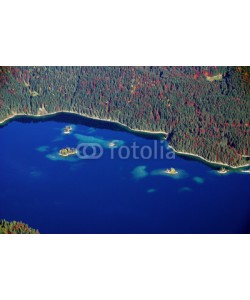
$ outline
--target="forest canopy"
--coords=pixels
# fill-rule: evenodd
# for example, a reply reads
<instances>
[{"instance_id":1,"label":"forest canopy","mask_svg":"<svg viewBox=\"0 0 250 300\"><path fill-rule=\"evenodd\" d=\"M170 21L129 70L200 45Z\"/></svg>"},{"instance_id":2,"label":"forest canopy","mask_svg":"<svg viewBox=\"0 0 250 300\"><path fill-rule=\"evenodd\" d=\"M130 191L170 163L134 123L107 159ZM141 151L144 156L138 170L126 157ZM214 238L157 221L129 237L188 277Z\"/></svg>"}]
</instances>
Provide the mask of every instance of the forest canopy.
<instances>
[{"instance_id":1,"label":"forest canopy","mask_svg":"<svg viewBox=\"0 0 250 300\"><path fill-rule=\"evenodd\" d=\"M16 114L43 115L49 113L64 111L76 112L91 117L96 117L120 122L134 129L140 129L152 131L162 131L168 133L168 142L178 151L187 152L199 155L208 160L225 163L231 166L237 166L249 163L250 147L249 133L250 129L250 67L0 67L0 122Z\"/></svg>"},{"instance_id":2,"label":"forest canopy","mask_svg":"<svg viewBox=\"0 0 250 300\"><path fill-rule=\"evenodd\" d=\"M31 228L26 224L22 222L13 221L11 222L4 220L0 220L0 234L39 234L39 231L35 229Z\"/></svg>"}]
</instances>

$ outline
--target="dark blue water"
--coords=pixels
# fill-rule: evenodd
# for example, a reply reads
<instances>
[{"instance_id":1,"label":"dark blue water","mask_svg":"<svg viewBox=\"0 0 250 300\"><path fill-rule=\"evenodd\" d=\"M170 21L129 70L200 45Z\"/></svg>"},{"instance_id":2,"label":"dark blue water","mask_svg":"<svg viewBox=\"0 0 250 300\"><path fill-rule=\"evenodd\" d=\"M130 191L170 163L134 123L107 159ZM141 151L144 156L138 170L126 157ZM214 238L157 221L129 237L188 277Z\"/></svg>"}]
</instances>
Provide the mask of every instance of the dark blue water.
<instances>
[{"instance_id":1,"label":"dark blue water","mask_svg":"<svg viewBox=\"0 0 250 300\"><path fill-rule=\"evenodd\" d=\"M250 174L242 174L235 172L225 175L218 175L214 169L200 161L188 159L178 156L169 160L160 158L160 154L168 155L169 151L159 137L139 136L123 130L113 124L98 122L66 115L40 120L21 118L10 122L0 129L0 219L20 220L37 229L42 233L250 233L250 205L249 188ZM92 141L100 143L104 147L103 156L99 159L60 158L57 153L59 149L68 146L75 147L80 143ZM119 147L130 146L134 143L141 148L145 146L157 149L155 156L150 159L134 158L122 159L118 157ZM179 172L177 176L164 175L163 170L169 167L175 167ZM68 136L62 135L63 126L73 124L73 132ZM115 140L115 148L113 149L114 159L109 158L111 154L110 143Z\"/></svg>"}]
</instances>

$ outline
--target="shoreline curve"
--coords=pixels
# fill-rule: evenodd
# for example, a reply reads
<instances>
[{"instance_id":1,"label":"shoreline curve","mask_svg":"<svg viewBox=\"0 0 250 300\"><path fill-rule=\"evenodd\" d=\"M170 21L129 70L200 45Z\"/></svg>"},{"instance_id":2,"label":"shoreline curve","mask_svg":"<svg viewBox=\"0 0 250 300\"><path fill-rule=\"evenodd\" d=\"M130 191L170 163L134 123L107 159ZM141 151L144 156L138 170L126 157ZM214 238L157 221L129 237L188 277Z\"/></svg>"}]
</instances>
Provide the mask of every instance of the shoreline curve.
<instances>
[{"instance_id":1,"label":"shoreline curve","mask_svg":"<svg viewBox=\"0 0 250 300\"><path fill-rule=\"evenodd\" d=\"M121 123L121 122L109 119L102 119L96 116L91 116L72 111L67 111L63 110L63 111L54 112L50 113L34 114L28 114L22 113L14 114L2 120L0 120L0 125L2 125L6 123L10 120L15 118L16 117L20 116L21 117L44 117L56 115L62 113L66 113L81 116L90 119L102 121L117 124L125 128L129 131L131 132L135 132L153 134L157 135L158 134L162 134L166 136L167 139L168 134L167 132L159 131L151 131L138 129L134 129L125 124ZM177 154L185 156L196 157L200 159L205 162L213 165L224 166L234 169L238 169L241 168L248 167L250 164L241 165L237 166L231 166L225 163L213 161L208 160L201 156L197 154L186 152L181 151L177 150L172 146L168 144L169 148L173 150Z\"/></svg>"}]
</instances>

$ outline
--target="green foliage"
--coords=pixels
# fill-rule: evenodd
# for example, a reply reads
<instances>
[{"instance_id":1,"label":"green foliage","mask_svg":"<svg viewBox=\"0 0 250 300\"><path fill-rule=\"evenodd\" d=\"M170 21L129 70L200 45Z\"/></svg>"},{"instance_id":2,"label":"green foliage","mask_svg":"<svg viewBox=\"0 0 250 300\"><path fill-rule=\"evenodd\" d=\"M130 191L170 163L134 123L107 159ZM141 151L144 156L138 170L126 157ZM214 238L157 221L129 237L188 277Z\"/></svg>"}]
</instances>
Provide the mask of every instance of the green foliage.
<instances>
[{"instance_id":1,"label":"green foliage","mask_svg":"<svg viewBox=\"0 0 250 300\"><path fill-rule=\"evenodd\" d=\"M0 220L0 234L39 234L38 230L31 228L26 224L21 222L13 221L14 222L9 222L5 220Z\"/></svg>"}]
</instances>

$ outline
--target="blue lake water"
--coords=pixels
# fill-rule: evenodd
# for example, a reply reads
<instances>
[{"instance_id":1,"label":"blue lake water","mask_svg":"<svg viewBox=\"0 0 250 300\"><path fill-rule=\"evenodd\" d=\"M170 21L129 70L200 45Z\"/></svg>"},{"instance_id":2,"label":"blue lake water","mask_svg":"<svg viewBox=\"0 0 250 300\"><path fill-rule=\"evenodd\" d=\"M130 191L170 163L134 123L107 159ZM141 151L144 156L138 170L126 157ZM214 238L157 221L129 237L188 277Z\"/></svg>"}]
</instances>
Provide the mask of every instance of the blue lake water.
<instances>
[{"instance_id":1,"label":"blue lake water","mask_svg":"<svg viewBox=\"0 0 250 300\"><path fill-rule=\"evenodd\" d=\"M114 124L96 121L70 115L61 114L51 118L38 119L30 118L16 118L0 128L0 219L20 220L37 229L42 233L250 233L250 205L249 188L250 174L233 172L221 176L209 165L198 160L188 159L181 156L168 156L171 150L166 148L167 144L158 136L140 135L129 132ZM103 156L98 159L80 159L76 157L63 158L58 155L59 150L67 146L73 147L86 142L99 143L103 148ZM147 152L149 147L157 150L151 159L133 158L132 154L126 159L121 159L118 155L119 151L125 156L124 145L130 149L133 143ZM179 173L173 176L164 174L164 169L171 167L177 169ZM70 135L63 135L63 128L70 123L74 128ZM162 153L172 159L162 159ZM114 156L111 160L111 151Z\"/></svg>"}]
</instances>

